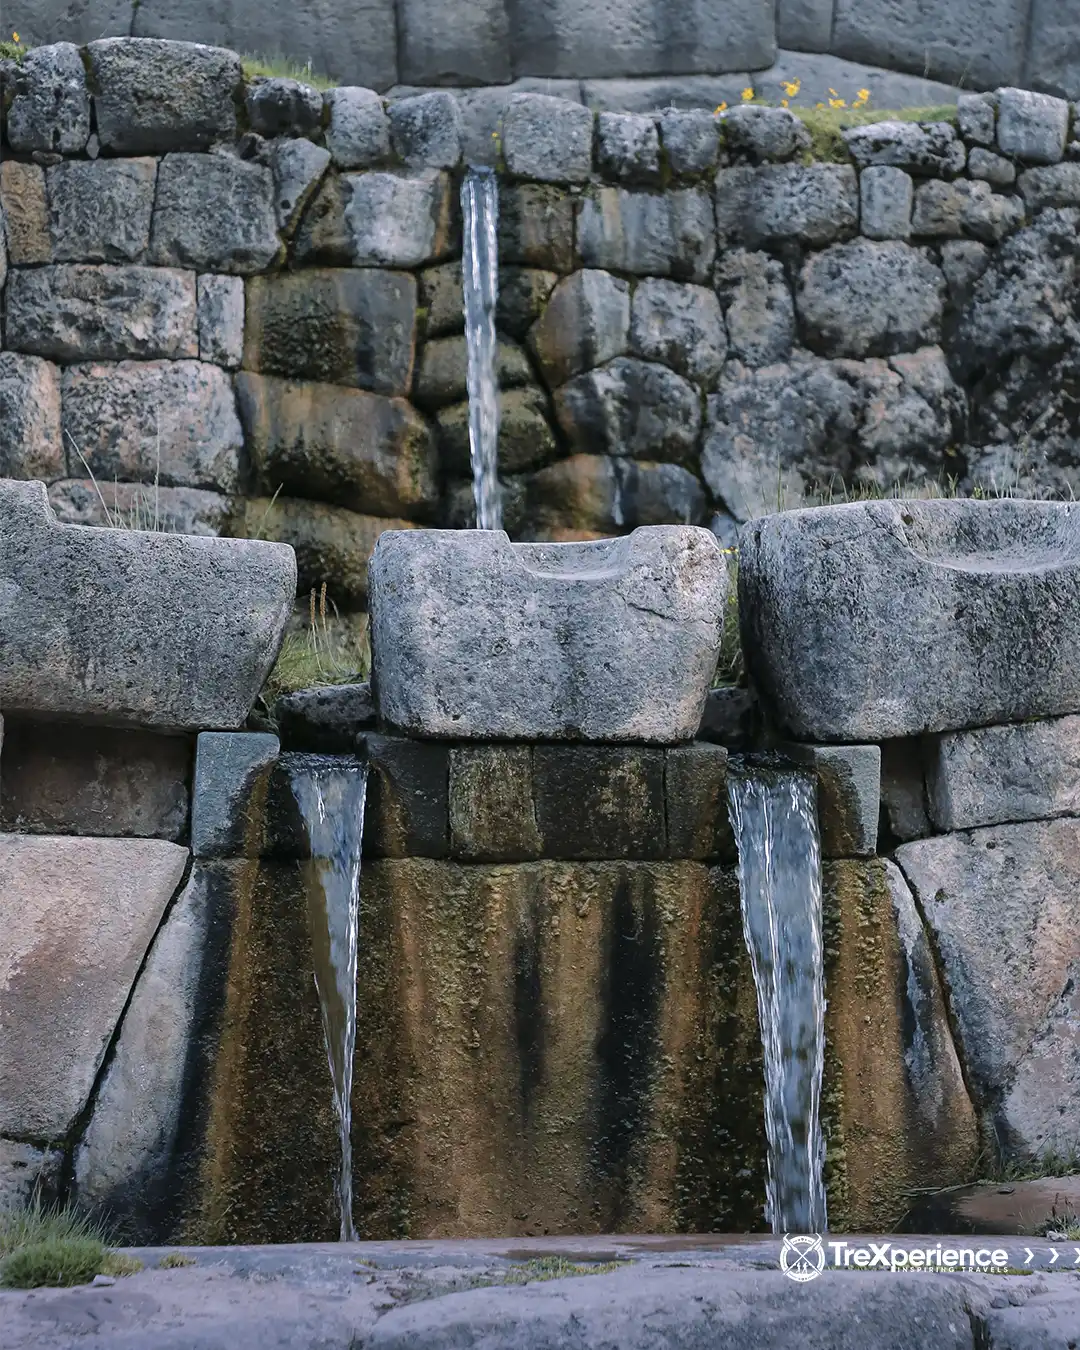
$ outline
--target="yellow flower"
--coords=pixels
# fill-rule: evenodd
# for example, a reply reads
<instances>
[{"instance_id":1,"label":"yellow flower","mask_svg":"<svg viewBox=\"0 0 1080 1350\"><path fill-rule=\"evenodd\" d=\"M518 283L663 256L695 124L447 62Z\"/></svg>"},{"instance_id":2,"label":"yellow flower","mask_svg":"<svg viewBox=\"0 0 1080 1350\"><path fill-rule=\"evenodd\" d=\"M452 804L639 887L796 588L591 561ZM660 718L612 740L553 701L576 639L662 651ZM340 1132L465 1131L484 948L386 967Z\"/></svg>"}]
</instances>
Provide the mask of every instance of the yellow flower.
<instances>
[{"instance_id":1,"label":"yellow flower","mask_svg":"<svg viewBox=\"0 0 1080 1350\"><path fill-rule=\"evenodd\" d=\"M830 98L828 102L831 109L837 110L846 108L846 101L840 98Z\"/></svg>"},{"instance_id":2,"label":"yellow flower","mask_svg":"<svg viewBox=\"0 0 1080 1350\"><path fill-rule=\"evenodd\" d=\"M864 103L869 101L871 96L869 89L863 88L857 91L857 95L860 101L864 102Z\"/></svg>"},{"instance_id":3,"label":"yellow flower","mask_svg":"<svg viewBox=\"0 0 1080 1350\"><path fill-rule=\"evenodd\" d=\"M20 41L19 33L15 32L12 34L12 38L15 43L19 43Z\"/></svg>"},{"instance_id":4,"label":"yellow flower","mask_svg":"<svg viewBox=\"0 0 1080 1350\"><path fill-rule=\"evenodd\" d=\"M728 106L727 101L720 103L715 110L714 116L722 112L726 110Z\"/></svg>"},{"instance_id":5,"label":"yellow flower","mask_svg":"<svg viewBox=\"0 0 1080 1350\"><path fill-rule=\"evenodd\" d=\"M785 98L781 100L781 106L786 109L789 105L789 99L785 97Z\"/></svg>"},{"instance_id":6,"label":"yellow flower","mask_svg":"<svg viewBox=\"0 0 1080 1350\"><path fill-rule=\"evenodd\" d=\"M830 87L828 93L834 97L838 97L838 93L835 89Z\"/></svg>"},{"instance_id":7,"label":"yellow flower","mask_svg":"<svg viewBox=\"0 0 1080 1350\"><path fill-rule=\"evenodd\" d=\"M798 79L790 81L783 81L782 86L789 99L795 97L799 93L801 86L801 81Z\"/></svg>"},{"instance_id":8,"label":"yellow flower","mask_svg":"<svg viewBox=\"0 0 1080 1350\"><path fill-rule=\"evenodd\" d=\"M754 96L754 91L753 87L746 87L742 92L741 97L743 102L748 102L753 100Z\"/></svg>"}]
</instances>

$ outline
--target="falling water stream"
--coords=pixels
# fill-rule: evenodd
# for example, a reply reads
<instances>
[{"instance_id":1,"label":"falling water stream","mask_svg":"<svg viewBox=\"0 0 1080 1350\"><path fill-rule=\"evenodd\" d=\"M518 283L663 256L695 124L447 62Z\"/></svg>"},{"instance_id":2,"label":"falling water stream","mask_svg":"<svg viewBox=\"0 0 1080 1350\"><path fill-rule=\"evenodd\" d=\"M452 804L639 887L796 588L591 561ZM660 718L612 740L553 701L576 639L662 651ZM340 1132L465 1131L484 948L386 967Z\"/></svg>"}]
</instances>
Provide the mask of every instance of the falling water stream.
<instances>
[{"instance_id":1,"label":"falling water stream","mask_svg":"<svg viewBox=\"0 0 1080 1350\"><path fill-rule=\"evenodd\" d=\"M307 828L311 849L308 886L308 914L314 958L314 975L320 1006L340 1142L340 1169L337 1187L341 1241L355 1241L352 1200L351 1103L356 1032L356 993L359 927L359 888L368 766L364 761L345 757L294 755L288 757L290 786Z\"/></svg>"},{"instance_id":2,"label":"falling water stream","mask_svg":"<svg viewBox=\"0 0 1080 1350\"><path fill-rule=\"evenodd\" d=\"M824 1053L824 996L820 846L816 813L815 778L796 771L748 767L728 775L729 808L739 853L739 880L744 937L751 956L764 1054L766 1131L768 1147L767 1219L774 1233L822 1233L827 1227L820 1106Z\"/></svg>"},{"instance_id":3,"label":"falling water stream","mask_svg":"<svg viewBox=\"0 0 1080 1350\"><path fill-rule=\"evenodd\" d=\"M473 474L477 529L494 530L502 529L502 510L497 458L500 414L496 362L497 347L495 315L498 291L498 185L494 170L469 167L460 189L463 218L463 290L466 327L470 452Z\"/></svg>"}]
</instances>

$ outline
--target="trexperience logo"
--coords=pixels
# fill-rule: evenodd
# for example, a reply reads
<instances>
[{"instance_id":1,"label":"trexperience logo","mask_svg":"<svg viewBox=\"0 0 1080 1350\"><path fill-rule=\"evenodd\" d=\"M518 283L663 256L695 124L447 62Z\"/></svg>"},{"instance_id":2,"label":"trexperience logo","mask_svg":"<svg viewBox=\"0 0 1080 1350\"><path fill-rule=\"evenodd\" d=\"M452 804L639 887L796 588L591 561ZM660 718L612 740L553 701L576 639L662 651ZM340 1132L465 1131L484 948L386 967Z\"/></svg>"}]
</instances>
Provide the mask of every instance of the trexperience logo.
<instances>
[{"instance_id":1,"label":"trexperience logo","mask_svg":"<svg viewBox=\"0 0 1080 1350\"><path fill-rule=\"evenodd\" d=\"M825 1243L821 1235L784 1235L780 1261L781 1268L788 1277L798 1282L810 1282L828 1267L835 1269L879 1269L893 1272L906 1271L939 1272L972 1271L984 1273L1001 1273L1009 1268L1009 1253L1005 1249L944 1247L940 1244L934 1247L917 1247L889 1242L870 1242L862 1247L845 1239L831 1240Z\"/></svg>"}]
</instances>

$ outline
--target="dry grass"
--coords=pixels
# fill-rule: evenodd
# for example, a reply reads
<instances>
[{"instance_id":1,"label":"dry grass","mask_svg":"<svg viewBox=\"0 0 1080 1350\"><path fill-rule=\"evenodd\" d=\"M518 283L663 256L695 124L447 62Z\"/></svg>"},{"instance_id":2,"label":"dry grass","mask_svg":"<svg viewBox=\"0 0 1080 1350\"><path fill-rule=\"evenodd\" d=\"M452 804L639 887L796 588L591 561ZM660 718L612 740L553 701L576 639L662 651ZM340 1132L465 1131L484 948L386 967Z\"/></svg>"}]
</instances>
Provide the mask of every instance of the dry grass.
<instances>
[{"instance_id":1,"label":"dry grass","mask_svg":"<svg viewBox=\"0 0 1080 1350\"><path fill-rule=\"evenodd\" d=\"M324 581L317 597L315 590L310 591L307 624L299 631L286 634L278 660L263 689L262 700L269 708L283 694L306 688L360 682L368 677L371 663L367 616L342 617L327 597L327 586Z\"/></svg>"},{"instance_id":2,"label":"dry grass","mask_svg":"<svg viewBox=\"0 0 1080 1350\"><path fill-rule=\"evenodd\" d=\"M247 54L242 57L242 68L245 79L249 81L258 77L291 78L320 90L328 90L338 86L339 81L314 71L310 60L304 64L287 57Z\"/></svg>"}]
</instances>

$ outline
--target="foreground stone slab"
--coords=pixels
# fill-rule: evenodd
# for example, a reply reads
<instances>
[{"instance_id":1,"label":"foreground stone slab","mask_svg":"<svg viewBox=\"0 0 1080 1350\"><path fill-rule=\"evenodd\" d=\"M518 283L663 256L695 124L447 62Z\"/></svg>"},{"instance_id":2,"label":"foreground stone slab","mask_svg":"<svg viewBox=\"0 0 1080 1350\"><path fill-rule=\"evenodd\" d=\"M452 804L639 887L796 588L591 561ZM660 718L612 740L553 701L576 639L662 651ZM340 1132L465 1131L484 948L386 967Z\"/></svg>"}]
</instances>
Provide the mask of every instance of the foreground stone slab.
<instances>
[{"instance_id":1,"label":"foreground stone slab","mask_svg":"<svg viewBox=\"0 0 1080 1350\"><path fill-rule=\"evenodd\" d=\"M380 714L393 726L410 734L461 739L576 739L673 743L692 739L698 727L715 666L727 589L726 563L712 533L693 527L666 526L636 530L625 538L588 543L512 545L502 532L423 531L382 534L369 567L374 683Z\"/></svg>"},{"instance_id":2,"label":"foreground stone slab","mask_svg":"<svg viewBox=\"0 0 1080 1350\"><path fill-rule=\"evenodd\" d=\"M176 730L236 728L244 721L275 659L295 595L295 558L290 548L265 543L59 524L52 512L44 483L3 480L0 487L0 704L7 711Z\"/></svg>"},{"instance_id":3,"label":"foreground stone slab","mask_svg":"<svg viewBox=\"0 0 1080 1350\"><path fill-rule=\"evenodd\" d=\"M55 836L0 835L0 924L5 936L0 962L0 1133L33 1140L62 1139L84 1106L146 950L184 871L188 850L162 840L80 839Z\"/></svg>"},{"instance_id":4,"label":"foreground stone slab","mask_svg":"<svg viewBox=\"0 0 1080 1350\"><path fill-rule=\"evenodd\" d=\"M833 742L869 741L1080 712L1080 510L1075 505L1015 500L875 501L781 513L748 524L741 533L739 583L745 647L752 674L786 729L800 739Z\"/></svg>"}]
</instances>

